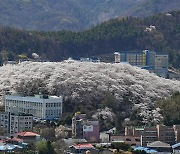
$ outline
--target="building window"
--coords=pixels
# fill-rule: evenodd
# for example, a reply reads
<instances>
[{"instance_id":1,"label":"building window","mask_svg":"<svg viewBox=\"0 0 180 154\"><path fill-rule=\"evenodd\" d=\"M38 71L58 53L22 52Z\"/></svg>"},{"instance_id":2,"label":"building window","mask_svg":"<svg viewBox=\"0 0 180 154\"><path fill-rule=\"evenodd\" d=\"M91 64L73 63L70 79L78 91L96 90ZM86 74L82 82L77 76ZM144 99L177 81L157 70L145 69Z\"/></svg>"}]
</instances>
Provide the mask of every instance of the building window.
<instances>
[{"instance_id":1,"label":"building window","mask_svg":"<svg viewBox=\"0 0 180 154\"><path fill-rule=\"evenodd\" d=\"M127 138L126 137L126 141L131 141L131 139Z\"/></svg>"}]
</instances>

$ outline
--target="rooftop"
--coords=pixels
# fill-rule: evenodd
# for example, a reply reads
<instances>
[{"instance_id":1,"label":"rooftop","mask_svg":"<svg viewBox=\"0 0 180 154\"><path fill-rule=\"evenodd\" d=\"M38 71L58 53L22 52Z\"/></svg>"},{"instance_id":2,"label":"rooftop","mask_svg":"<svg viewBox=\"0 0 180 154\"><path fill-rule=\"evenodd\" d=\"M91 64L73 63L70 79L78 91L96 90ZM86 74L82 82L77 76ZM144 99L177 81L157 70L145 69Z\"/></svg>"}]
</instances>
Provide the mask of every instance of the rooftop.
<instances>
[{"instance_id":1,"label":"rooftop","mask_svg":"<svg viewBox=\"0 0 180 154\"><path fill-rule=\"evenodd\" d=\"M179 143L172 145L173 150L174 149L178 147L180 147L180 141Z\"/></svg>"},{"instance_id":2,"label":"rooftop","mask_svg":"<svg viewBox=\"0 0 180 154\"><path fill-rule=\"evenodd\" d=\"M63 97L59 96L60 97L56 96L46 95L42 94L31 96L24 96L16 94L17 95L5 95L5 99L15 99L19 100L20 99L25 99L23 100L28 99L32 100L33 98L33 100L36 99L60 99Z\"/></svg>"},{"instance_id":3,"label":"rooftop","mask_svg":"<svg viewBox=\"0 0 180 154\"><path fill-rule=\"evenodd\" d=\"M157 151L153 149L145 148L146 147L137 146L139 147L135 147L134 150L146 151L144 152L148 153L157 153Z\"/></svg>"},{"instance_id":4,"label":"rooftop","mask_svg":"<svg viewBox=\"0 0 180 154\"><path fill-rule=\"evenodd\" d=\"M157 141L150 143L146 146L149 147L162 148L170 148L171 147L170 144L165 143L161 141Z\"/></svg>"},{"instance_id":5,"label":"rooftop","mask_svg":"<svg viewBox=\"0 0 180 154\"><path fill-rule=\"evenodd\" d=\"M76 149L94 149L94 146L92 144L88 143L82 143L84 144L80 144L72 145L72 147L74 147Z\"/></svg>"},{"instance_id":6,"label":"rooftop","mask_svg":"<svg viewBox=\"0 0 180 154\"><path fill-rule=\"evenodd\" d=\"M30 137L35 136L41 136L39 134L32 132L20 132L16 134L18 136L29 137L32 136Z\"/></svg>"},{"instance_id":7,"label":"rooftop","mask_svg":"<svg viewBox=\"0 0 180 154\"><path fill-rule=\"evenodd\" d=\"M23 140L16 137L11 138L7 139L9 142L9 140L12 141L23 142Z\"/></svg>"}]
</instances>

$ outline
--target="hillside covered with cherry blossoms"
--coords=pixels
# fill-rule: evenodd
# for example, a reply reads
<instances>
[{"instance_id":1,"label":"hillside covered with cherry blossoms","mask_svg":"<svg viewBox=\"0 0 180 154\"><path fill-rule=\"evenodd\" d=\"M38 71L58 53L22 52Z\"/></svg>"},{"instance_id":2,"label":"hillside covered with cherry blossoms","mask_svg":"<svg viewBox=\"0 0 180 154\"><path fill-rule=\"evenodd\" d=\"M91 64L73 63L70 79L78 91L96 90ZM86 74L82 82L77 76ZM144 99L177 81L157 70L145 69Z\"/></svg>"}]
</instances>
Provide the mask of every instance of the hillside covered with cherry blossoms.
<instances>
[{"instance_id":1,"label":"hillside covered with cherry blossoms","mask_svg":"<svg viewBox=\"0 0 180 154\"><path fill-rule=\"evenodd\" d=\"M65 61L56 63L50 62L25 62L15 65L6 65L0 68L0 92L1 96L5 93L16 93L24 95L30 95L37 94L40 92L44 94L57 95L62 95L64 98L64 112L73 112L78 111L87 112L97 118L101 114L101 118L114 120L114 116L119 116L119 120L123 122L133 121L133 119L138 119L143 123L147 123L150 121L155 123L161 121L162 119L159 108L155 108L155 102L160 98L169 97L174 93L180 90L180 82L161 78L142 69L125 64L97 63Z\"/></svg>"}]
</instances>

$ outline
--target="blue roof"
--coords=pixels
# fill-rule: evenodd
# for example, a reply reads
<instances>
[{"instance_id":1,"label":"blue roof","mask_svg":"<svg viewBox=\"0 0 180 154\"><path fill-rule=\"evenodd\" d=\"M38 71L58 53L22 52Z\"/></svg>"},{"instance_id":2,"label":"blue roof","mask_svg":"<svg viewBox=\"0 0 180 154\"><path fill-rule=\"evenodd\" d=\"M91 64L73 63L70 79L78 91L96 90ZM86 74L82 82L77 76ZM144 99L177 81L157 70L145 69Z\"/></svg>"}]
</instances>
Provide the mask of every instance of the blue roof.
<instances>
[{"instance_id":1,"label":"blue roof","mask_svg":"<svg viewBox=\"0 0 180 154\"><path fill-rule=\"evenodd\" d=\"M5 144L6 145L1 145L0 148L1 151L9 150L13 150L15 147L13 145Z\"/></svg>"},{"instance_id":2,"label":"blue roof","mask_svg":"<svg viewBox=\"0 0 180 154\"><path fill-rule=\"evenodd\" d=\"M10 151L14 149L15 148L20 148L20 149L24 148L18 145L6 144L0 146L0 151L6 151L4 150L9 151Z\"/></svg>"},{"instance_id":3,"label":"blue roof","mask_svg":"<svg viewBox=\"0 0 180 154\"><path fill-rule=\"evenodd\" d=\"M173 150L174 149L180 146L180 141L179 143L172 145Z\"/></svg>"},{"instance_id":4,"label":"blue roof","mask_svg":"<svg viewBox=\"0 0 180 154\"><path fill-rule=\"evenodd\" d=\"M143 151L143 150L147 153L157 153L159 151L156 151L156 150L144 147L138 146L139 147L135 147L134 150L138 150Z\"/></svg>"}]
</instances>

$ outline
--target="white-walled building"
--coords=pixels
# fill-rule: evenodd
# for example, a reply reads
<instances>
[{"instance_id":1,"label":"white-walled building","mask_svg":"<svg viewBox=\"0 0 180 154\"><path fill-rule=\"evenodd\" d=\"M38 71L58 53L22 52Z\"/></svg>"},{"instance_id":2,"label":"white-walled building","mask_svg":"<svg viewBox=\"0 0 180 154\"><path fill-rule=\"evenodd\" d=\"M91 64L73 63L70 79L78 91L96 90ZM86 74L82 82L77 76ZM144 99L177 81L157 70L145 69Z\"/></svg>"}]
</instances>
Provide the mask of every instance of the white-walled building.
<instances>
[{"instance_id":1,"label":"white-walled building","mask_svg":"<svg viewBox=\"0 0 180 154\"><path fill-rule=\"evenodd\" d=\"M32 114L35 118L36 117L44 119L49 119L60 118L62 113L62 97L42 95L29 96L23 97L24 96L10 95L5 95L4 98L5 111L7 112L12 108L16 108L17 111L16 112Z\"/></svg>"}]
</instances>

